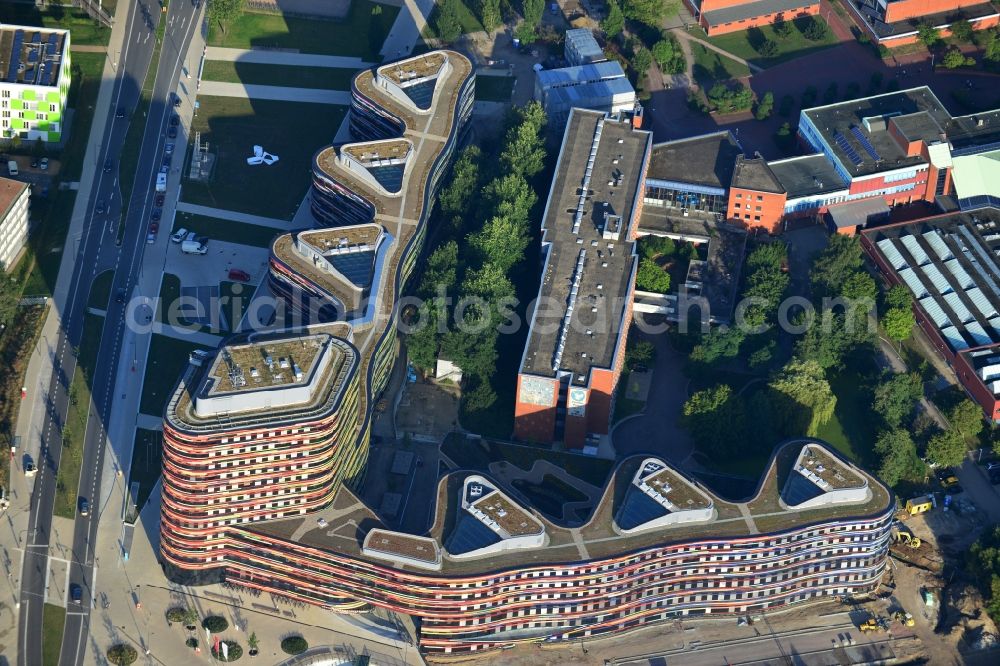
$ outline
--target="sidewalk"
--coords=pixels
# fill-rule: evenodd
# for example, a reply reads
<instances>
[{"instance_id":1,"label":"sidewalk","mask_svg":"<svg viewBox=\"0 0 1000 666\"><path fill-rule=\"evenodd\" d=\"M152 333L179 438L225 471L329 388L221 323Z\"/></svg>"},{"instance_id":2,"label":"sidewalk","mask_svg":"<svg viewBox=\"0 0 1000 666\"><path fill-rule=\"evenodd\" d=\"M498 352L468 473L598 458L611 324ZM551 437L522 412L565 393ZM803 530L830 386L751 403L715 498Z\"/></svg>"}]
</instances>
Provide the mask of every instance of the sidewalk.
<instances>
[{"instance_id":1,"label":"sidewalk","mask_svg":"<svg viewBox=\"0 0 1000 666\"><path fill-rule=\"evenodd\" d=\"M338 56L252 49L250 50L209 46L206 50L206 60L237 62L278 65L357 69L364 69L376 65L356 57Z\"/></svg>"},{"instance_id":2,"label":"sidewalk","mask_svg":"<svg viewBox=\"0 0 1000 666\"><path fill-rule=\"evenodd\" d=\"M708 41L693 36L684 29L672 29L670 32L677 37L680 42L695 42L702 45L706 48L732 60L742 64L748 67L752 74L760 72L765 69L729 52L715 45ZM689 56L689 62L693 62L693 57ZM686 56L689 51L685 51Z\"/></svg>"},{"instance_id":3,"label":"sidewalk","mask_svg":"<svg viewBox=\"0 0 1000 666\"><path fill-rule=\"evenodd\" d=\"M179 201L176 206L176 211L194 214L263 226L271 227L282 230L289 230L293 228L288 221L245 213L195 204Z\"/></svg>"},{"instance_id":4,"label":"sidewalk","mask_svg":"<svg viewBox=\"0 0 1000 666\"><path fill-rule=\"evenodd\" d=\"M208 96L236 97L283 101L293 99L298 103L309 102L342 105L348 106L351 101L351 92L312 88L300 88L227 82L209 81L202 80L200 94Z\"/></svg>"},{"instance_id":5,"label":"sidewalk","mask_svg":"<svg viewBox=\"0 0 1000 666\"><path fill-rule=\"evenodd\" d=\"M403 0L402 7L384 43L380 53L383 59L387 61L395 60L410 54L416 45L427 25L427 19L430 15L434 7L434 0Z\"/></svg>"}]
</instances>

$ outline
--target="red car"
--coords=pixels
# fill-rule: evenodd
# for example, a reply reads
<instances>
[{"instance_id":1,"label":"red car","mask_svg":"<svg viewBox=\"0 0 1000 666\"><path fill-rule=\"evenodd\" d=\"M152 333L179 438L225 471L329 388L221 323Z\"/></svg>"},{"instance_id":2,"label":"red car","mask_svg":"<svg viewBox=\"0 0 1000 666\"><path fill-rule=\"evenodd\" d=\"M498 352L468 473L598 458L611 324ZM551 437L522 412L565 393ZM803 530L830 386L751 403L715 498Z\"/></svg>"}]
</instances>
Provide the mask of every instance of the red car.
<instances>
[{"instance_id":1,"label":"red car","mask_svg":"<svg viewBox=\"0 0 1000 666\"><path fill-rule=\"evenodd\" d=\"M243 270L234 268L229 270L228 275L229 279L238 281L243 282L250 282L250 274Z\"/></svg>"},{"instance_id":2,"label":"red car","mask_svg":"<svg viewBox=\"0 0 1000 666\"><path fill-rule=\"evenodd\" d=\"M151 222L149 226L149 233L155 234L158 233L158 229L159 225L158 222Z\"/></svg>"}]
</instances>

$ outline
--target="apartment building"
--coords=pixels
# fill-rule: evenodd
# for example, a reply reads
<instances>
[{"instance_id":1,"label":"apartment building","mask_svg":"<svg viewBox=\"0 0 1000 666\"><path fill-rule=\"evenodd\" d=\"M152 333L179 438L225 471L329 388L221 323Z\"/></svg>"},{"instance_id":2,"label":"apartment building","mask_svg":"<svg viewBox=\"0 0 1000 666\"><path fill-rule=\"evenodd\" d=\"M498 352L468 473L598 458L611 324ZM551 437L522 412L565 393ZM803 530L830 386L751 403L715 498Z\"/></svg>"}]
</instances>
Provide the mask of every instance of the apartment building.
<instances>
[{"instance_id":1,"label":"apartment building","mask_svg":"<svg viewBox=\"0 0 1000 666\"><path fill-rule=\"evenodd\" d=\"M4 24L0 28L0 116L0 137L8 139L34 140L39 139L46 142L58 142L62 139L64 118L71 79L70 31Z\"/></svg>"},{"instance_id":2,"label":"apartment building","mask_svg":"<svg viewBox=\"0 0 1000 666\"><path fill-rule=\"evenodd\" d=\"M819 1L807 0L685 0L692 13L709 36L741 31L773 23L780 18L787 21L804 16L818 15L820 5Z\"/></svg>"},{"instance_id":3,"label":"apartment building","mask_svg":"<svg viewBox=\"0 0 1000 666\"><path fill-rule=\"evenodd\" d=\"M924 22L938 29L943 36L949 36L951 23L958 20L968 20L977 31L998 25L1000 14L991 2L980 0L849 0L844 3L875 42L891 48L916 42L918 38L917 27Z\"/></svg>"},{"instance_id":4,"label":"apartment building","mask_svg":"<svg viewBox=\"0 0 1000 666\"><path fill-rule=\"evenodd\" d=\"M11 270L16 263L27 243L29 225L30 187L27 183L7 178L0 177L0 270Z\"/></svg>"}]
</instances>

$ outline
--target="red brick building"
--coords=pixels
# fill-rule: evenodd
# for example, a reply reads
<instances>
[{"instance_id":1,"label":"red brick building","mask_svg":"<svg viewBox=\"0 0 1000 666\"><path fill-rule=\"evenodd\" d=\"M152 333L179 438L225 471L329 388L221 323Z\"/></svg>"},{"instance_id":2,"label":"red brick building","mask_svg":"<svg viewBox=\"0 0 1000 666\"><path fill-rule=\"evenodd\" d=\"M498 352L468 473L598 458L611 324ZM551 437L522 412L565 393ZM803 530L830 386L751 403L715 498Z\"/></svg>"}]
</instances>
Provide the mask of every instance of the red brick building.
<instances>
[{"instance_id":1,"label":"red brick building","mask_svg":"<svg viewBox=\"0 0 1000 666\"><path fill-rule=\"evenodd\" d=\"M747 158L739 155L734 169L732 183L729 189L728 219L751 229L762 229L770 233L780 233L787 199L787 191L762 157Z\"/></svg>"},{"instance_id":2,"label":"red brick building","mask_svg":"<svg viewBox=\"0 0 1000 666\"><path fill-rule=\"evenodd\" d=\"M735 32L773 23L780 18L789 21L802 16L815 15L819 14L819 0L685 0L693 14L709 36Z\"/></svg>"},{"instance_id":3,"label":"red brick building","mask_svg":"<svg viewBox=\"0 0 1000 666\"><path fill-rule=\"evenodd\" d=\"M847 0L844 4L851 11L859 25L863 27L876 42L891 47L917 42L917 26L925 22L937 27L943 36L948 36L951 23L960 19L968 20L977 31L998 25L1000 15L990 2L982 0Z\"/></svg>"}]
</instances>

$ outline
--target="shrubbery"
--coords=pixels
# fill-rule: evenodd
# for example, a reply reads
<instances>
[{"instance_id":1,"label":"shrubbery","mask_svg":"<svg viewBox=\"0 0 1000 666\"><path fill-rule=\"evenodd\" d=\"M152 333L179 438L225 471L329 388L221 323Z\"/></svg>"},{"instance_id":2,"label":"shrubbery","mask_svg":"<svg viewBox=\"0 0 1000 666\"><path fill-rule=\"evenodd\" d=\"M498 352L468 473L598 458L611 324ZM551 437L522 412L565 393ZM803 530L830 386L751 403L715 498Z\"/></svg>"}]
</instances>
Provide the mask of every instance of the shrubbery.
<instances>
[{"instance_id":1,"label":"shrubbery","mask_svg":"<svg viewBox=\"0 0 1000 666\"><path fill-rule=\"evenodd\" d=\"M308 649L308 644L305 638L301 636L296 635L294 636L288 636L281 641L281 648L284 653L291 655L296 655L300 654Z\"/></svg>"}]
</instances>

